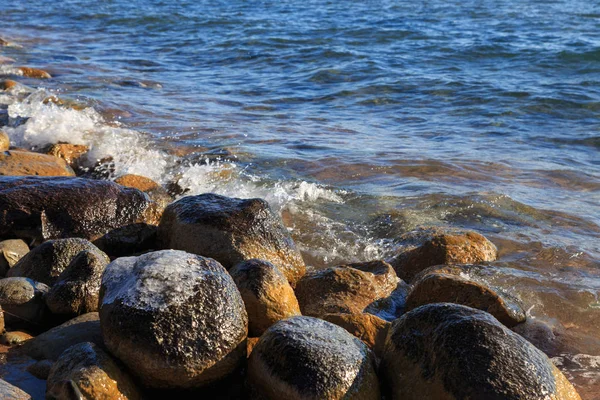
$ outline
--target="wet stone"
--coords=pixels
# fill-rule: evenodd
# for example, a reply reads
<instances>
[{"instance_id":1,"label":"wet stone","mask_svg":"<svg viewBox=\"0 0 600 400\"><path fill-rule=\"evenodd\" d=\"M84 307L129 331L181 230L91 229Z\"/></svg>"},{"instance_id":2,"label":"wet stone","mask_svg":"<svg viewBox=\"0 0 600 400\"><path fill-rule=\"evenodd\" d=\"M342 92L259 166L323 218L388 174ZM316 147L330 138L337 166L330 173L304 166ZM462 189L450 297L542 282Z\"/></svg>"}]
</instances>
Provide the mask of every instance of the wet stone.
<instances>
[{"instance_id":1,"label":"wet stone","mask_svg":"<svg viewBox=\"0 0 600 400\"><path fill-rule=\"evenodd\" d=\"M11 332L6 332L0 336L0 343L7 346L16 346L20 345L34 337L25 332L17 331L13 331Z\"/></svg>"},{"instance_id":2,"label":"wet stone","mask_svg":"<svg viewBox=\"0 0 600 400\"><path fill-rule=\"evenodd\" d=\"M272 263L282 271L292 286L305 274L305 264L289 233L278 216L272 211L267 202L261 199L243 199L231 198L214 194L201 194L203 195L185 197L169 205L165 210L159 226L159 240L164 248L179 249L215 259L228 269L243 261L251 259L261 259Z\"/></svg>"},{"instance_id":3,"label":"wet stone","mask_svg":"<svg viewBox=\"0 0 600 400\"><path fill-rule=\"evenodd\" d=\"M29 248L27 244L22 240L18 239L14 239L10 240L0 241L0 276L5 277L10 269L25 255L29 252Z\"/></svg>"},{"instance_id":4,"label":"wet stone","mask_svg":"<svg viewBox=\"0 0 600 400\"><path fill-rule=\"evenodd\" d=\"M4 400L31 400L31 396L22 390L13 385L12 385L4 380L0 379L0 398Z\"/></svg>"},{"instance_id":5,"label":"wet stone","mask_svg":"<svg viewBox=\"0 0 600 400\"><path fill-rule=\"evenodd\" d=\"M34 376L39 379L45 380L47 379L51 369L54 362L50 360L42 360L34 363L28 366L26 370Z\"/></svg>"},{"instance_id":6,"label":"wet stone","mask_svg":"<svg viewBox=\"0 0 600 400\"><path fill-rule=\"evenodd\" d=\"M279 322L272 326L263 334L254 348L248 362L248 381L254 393L255 398L270 399L381 399L378 379L375 372L375 360L372 353L365 344L342 328L326 321L310 317L293 317Z\"/></svg>"},{"instance_id":7,"label":"wet stone","mask_svg":"<svg viewBox=\"0 0 600 400\"><path fill-rule=\"evenodd\" d=\"M5 322L8 327L26 327L35 329L39 329L45 325L48 312L44 301L44 297L50 288L43 283L37 282L31 279L22 277L11 277L0 279L0 304L4 312Z\"/></svg>"},{"instance_id":8,"label":"wet stone","mask_svg":"<svg viewBox=\"0 0 600 400\"><path fill-rule=\"evenodd\" d=\"M543 353L523 338L500 323L489 313L461 305L446 303L436 303L422 306L409 312L393 322L388 335L380 371L389 391L390 399L502 399L555 400L580 399L575 390L562 374Z\"/></svg>"},{"instance_id":9,"label":"wet stone","mask_svg":"<svg viewBox=\"0 0 600 400\"><path fill-rule=\"evenodd\" d=\"M350 333L364 342L379 358L382 356L386 338L390 325L390 323L374 315L365 313L359 314L348 314L340 313L338 314L327 314L323 316L324 320L335 324L345 329Z\"/></svg>"},{"instance_id":10,"label":"wet stone","mask_svg":"<svg viewBox=\"0 0 600 400\"><path fill-rule=\"evenodd\" d=\"M0 153L0 175L11 176L25 176L29 175L42 176L75 176L74 172L64 160L59 158L48 155L15 150L7 150Z\"/></svg>"},{"instance_id":11,"label":"wet stone","mask_svg":"<svg viewBox=\"0 0 600 400\"><path fill-rule=\"evenodd\" d=\"M206 386L226 378L238 370L246 358L247 316L241 296L232 279L224 268L214 260L177 250L165 250L145 254L138 257L126 257L118 258L107 266L102 279L100 316L104 342L111 353L123 361L145 386L156 388L190 389Z\"/></svg>"},{"instance_id":12,"label":"wet stone","mask_svg":"<svg viewBox=\"0 0 600 400\"><path fill-rule=\"evenodd\" d=\"M81 145L65 143L58 143L56 144L52 144L43 149L44 153L64 160L70 167L76 168L78 164L78 160L83 156L89 151L89 146L85 145Z\"/></svg>"},{"instance_id":13,"label":"wet stone","mask_svg":"<svg viewBox=\"0 0 600 400\"><path fill-rule=\"evenodd\" d=\"M9 135L2 131L0 131L0 151L4 152L10 149L10 140Z\"/></svg>"},{"instance_id":14,"label":"wet stone","mask_svg":"<svg viewBox=\"0 0 600 400\"><path fill-rule=\"evenodd\" d=\"M156 248L157 232L157 226L144 223L137 223L124 226L113 230L104 235L93 242L95 245L107 254L112 257L133 256Z\"/></svg>"}]
</instances>

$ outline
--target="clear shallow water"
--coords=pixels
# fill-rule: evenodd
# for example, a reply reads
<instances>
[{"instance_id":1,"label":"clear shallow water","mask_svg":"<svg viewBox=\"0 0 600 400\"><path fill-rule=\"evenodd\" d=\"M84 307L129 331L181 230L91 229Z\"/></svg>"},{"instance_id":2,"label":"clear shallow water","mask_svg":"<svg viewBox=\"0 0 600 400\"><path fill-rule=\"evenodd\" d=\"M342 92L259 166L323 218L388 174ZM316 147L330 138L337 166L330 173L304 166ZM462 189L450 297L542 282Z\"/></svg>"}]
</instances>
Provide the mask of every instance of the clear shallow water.
<instances>
[{"instance_id":1,"label":"clear shallow water","mask_svg":"<svg viewBox=\"0 0 600 400\"><path fill-rule=\"evenodd\" d=\"M451 225L477 229L499 245L501 276L498 283L519 293L533 317L550 325L553 337L568 337L571 345L554 350L565 366L584 390L600 392L600 366L591 362L582 367L571 359L577 354L600 356L600 244L600 4L581 1L433 1L417 4L380 1L190 2L65 1L54 4L35 0L0 3L0 34L22 46L0 48L1 55L15 58L19 64L47 68L55 78L42 82L22 78L18 81L40 89L26 100L0 93L11 117L31 117L26 124L11 128L11 137L27 146L59 140L92 144L92 159L114 156L115 175L128 172L144 174L162 182L177 180L192 193L212 191L239 197L265 196L282 214L309 263L317 267L393 254L395 237L419 225ZM81 112L42 103L48 92L92 106Z\"/></svg>"}]
</instances>

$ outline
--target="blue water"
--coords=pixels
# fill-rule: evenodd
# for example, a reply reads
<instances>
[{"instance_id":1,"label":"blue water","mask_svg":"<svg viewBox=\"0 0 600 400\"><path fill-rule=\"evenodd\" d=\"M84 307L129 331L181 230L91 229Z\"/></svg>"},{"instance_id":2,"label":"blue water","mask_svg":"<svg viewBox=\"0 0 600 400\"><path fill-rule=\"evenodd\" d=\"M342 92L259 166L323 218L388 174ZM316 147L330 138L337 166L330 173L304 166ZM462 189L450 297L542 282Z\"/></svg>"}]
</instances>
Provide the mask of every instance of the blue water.
<instances>
[{"instance_id":1,"label":"blue water","mask_svg":"<svg viewBox=\"0 0 600 400\"><path fill-rule=\"evenodd\" d=\"M319 266L392 254L397 235L418 225L454 225L480 230L498 244L505 266L542 274L561 284L555 310L547 305L542 314L581 325L600 324L597 300L600 289L600 24L599 1L484 0L407 2L391 1L123 1L76 1L4 0L0 5L0 34L23 46L0 49L1 55L15 58L19 64L47 68L55 78L42 82L21 78L22 83L83 102L101 112L109 122L138 132L148 139L147 146L168 154L163 183L183 174L192 194L206 189L243 197L260 195L275 203L311 265ZM546 289L510 281L524 296ZM208 160L212 169L181 169ZM144 156L137 163L156 164L153 156ZM532 297L531 303L540 303L543 296Z\"/></svg>"}]
</instances>

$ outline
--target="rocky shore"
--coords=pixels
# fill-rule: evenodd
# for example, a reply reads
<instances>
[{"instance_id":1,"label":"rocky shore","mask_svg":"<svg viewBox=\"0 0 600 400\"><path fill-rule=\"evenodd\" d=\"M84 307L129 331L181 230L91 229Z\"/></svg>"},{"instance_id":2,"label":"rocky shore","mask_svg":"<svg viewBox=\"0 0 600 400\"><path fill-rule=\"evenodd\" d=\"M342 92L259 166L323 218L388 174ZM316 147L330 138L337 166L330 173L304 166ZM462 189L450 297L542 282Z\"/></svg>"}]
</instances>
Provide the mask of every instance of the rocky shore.
<instances>
[{"instance_id":1,"label":"rocky shore","mask_svg":"<svg viewBox=\"0 0 600 400\"><path fill-rule=\"evenodd\" d=\"M148 399L159 398L258 399L580 399L574 387L542 351L514 331L528 319L523 305L516 296L489 285L484 276L493 274L497 247L480 233L447 227L423 227L400 236L400 250L390 259L348 264L317 270L306 264L279 215L262 199L238 199L210 193L184 197L171 185L164 187L143 176L128 175L105 181L101 168L85 166L87 147L79 143L49 143L33 150L11 147L11 138L3 131L0 135L0 289L2 347L5 363L18 358L21 372L45 381L47 399ZM0 398L29 399L27 380L5 378L0 380ZM2 74L41 79L52 78L47 71L26 67L4 69ZM23 85L7 78L0 83L0 93L19 90ZM47 100L64 108L77 106L53 97ZM0 127L20 122L0 119Z\"/></svg>"}]
</instances>

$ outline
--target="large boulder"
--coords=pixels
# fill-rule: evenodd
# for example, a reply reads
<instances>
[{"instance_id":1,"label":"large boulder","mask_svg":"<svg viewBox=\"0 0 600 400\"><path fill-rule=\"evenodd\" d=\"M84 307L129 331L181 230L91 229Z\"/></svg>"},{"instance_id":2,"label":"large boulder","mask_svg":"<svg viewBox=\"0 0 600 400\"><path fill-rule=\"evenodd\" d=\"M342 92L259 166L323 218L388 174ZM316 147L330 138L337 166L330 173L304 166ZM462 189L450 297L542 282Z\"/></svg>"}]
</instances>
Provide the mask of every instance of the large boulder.
<instances>
[{"instance_id":1,"label":"large boulder","mask_svg":"<svg viewBox=\"0 0 600 400\"><path fill-rule=\"evenodd\" d=\"M4 311L5 322L7 326L14 327L25 327L34 329L38 329L46 324L48 312L44 300L44 296L48 293L49 287L43 283L37 282L31 279L19 277L8 278L0 279L0 305Z\"/></svg>"},{"instance_id":2,"label":"large boulder","mask_svg":"<svg viewBox=\"0 0 600 400\"><path fill-rule=\"evenodd\" d=\"M9 269L13 267L23 256L29 252L29 248L27 244L22 240L18 239L11 239L9 240L5 240L0 242L0 277L5 277Z\"/></svg>"},{"instance_id":3,"label":"large boulder","mask_svg":"<svg viewBox=\"0 0 600 400\"><path fill-rule=\"evenodd\" d=\"M552 363L547 356L527 341L498 322L491 314L465 306L447 303L436 303L420 307L406 314L392 323L380 369L382 375L390 391L391 399L415 400L482 399L575 400L580 398L573 387L564 376Z\"/></svg>"},{"instance_id":4,"label":"large boulder","mask_svg":"<svg viewBox=\"0 0 600 400\"><path fill-rule=\"evenodd\" d=\"M56 282L50 289L45 298L46 303L49 309L52 313L74 317L75 316L91 312L98 311L99 294L102 274L110 260L104 253L98 251L88 250L84 250L77 255L63 272L58 277Z\"/></svg>"},{"instance_id":5,"label":"large boulder","mask_svg":"<svg viewBox=\"0 0 600 400\"><path fill-rule=\"evenodd\" d=\"M144 223L138 223L121 227L113 230L104 235L93 242L95 245L111 257L118 257L138 255L142 253L156 248L157 226Z\"/></svg>"},{"instance_id":6,"label":"large boulder","mask_svg":"<svg viewBox=\"0 0 600 400\"><path fill-rule=\"evenodd\" d=\"M265 330L278 321L289 317L301 315L299 305L293 290L283 273L271 263L261 260L252 259L241 263L228 270L240 292L248 313L249 327L249 336L254 337L260 337Z\"/></svg>"},{"instance_id":7,"label":"large boulder","mask_svg":"<svg viewBox=\"0 0 600 400\"><path fill-rule=\"evenodd\" d=\"M377 300L388 297L397 287L399 280L391 266L384 261L373 261L369 262L351 264L328 268L306 274L298 283L296 289L296 295L303 315L319 317L328 313L361 313L371 304Z\"/></svg>"},{"instance_id":8,"label":"large boulder","mask_svg":"<svg viewBox=\"0 0 600 400\"><path fill-rule=\"evenodd\" d=\"M66 349L76 344L84 342L92 342L103 347L103 341L100 327L99 316L97 312L92 313L83 314L45 332L24 344L23 348L26 354L35 359L41 360L45 359L56 360L62 353Z\"/></svg>"},{"instance_id":9,"label":"large boulder","mask_svg":"<svg viewBox=\"0 0 600 400\"><path fill-rule=\"evenodd\" d=\"M400 248L397 254L389 261L396 271L399 277L409 282L420 272L429 267L442 264L475 264L495 260L497 256L496 246L483 236L475 232L448 228L433 227L429 228L421 228L405 234L399 238Z\"/></svg>"},{"instance_id":10,"label":"large boulder","mask_svg":"<svg viewBox=\"0 0 600 400\"><path fill-rule=\"evenodd\" d=\"M282 271L293 286L305 272L305 263L280 218L272 211L267 202L261 199L243 199L231 198L214 194L201 194L203 195L185 197L169 205L165 210L159 225L159 240L164 248L179 249L215 259L228 269L243 261L256 258L271 262Z\"/></svg>"},{"instance_id":11,"label":"large boulder","mask_svg":"<svg viewBox=\"0 0 600 400\"><path fill-rule=\"evenodd\" d=\"M40 176L75 176L74 172L65 160L53 156L24 151L12 150L0 152L0 175L11 176L25 176L29 175Z\"/></svg>"},{"instance_id":12,"label":"large boulder","mask_svg":"<svg viewBox=\"0 0 600 400\"><path fill-rule=\"evenodd\" d=\"M136 189L123 187L113 182L76 178L54 177L0 177L0 238L21 238L28 242L34 241L36 245L46 240L70 237L79 237L93 240L100 237L114 229L127 225L140 222L155 223L153 211L149 211L153 203L145 194Z\"/></svg>"},{"instance_id":13,"label":"large boulder","mask_svg":"<svg viewBox=\"0 0 600 400\"><path fill-rule=\"evenodd\" d=\"M67 239L60 239L47 241L34 248L9 270L8 277L26 277L51 286L55 284L60 276L81 252L87 251L96 255L98 259L108 262L108 257L88 240L77 238L71 238Z\"/></svg>"},{"instance_id":14,"label":"large boulder","mask_svg":"<svg viewBox=\"0 0 600 400\"><path fill-rule=\"evenodd\" d=\"M263 334L254 348L248 362L248 381L256 398L265 399L381 399L378 379L375 372L375 360L372 353L365 344L342 328L326 321L310 317L293 317L279 322L272 326Z\"/></svg>"},{"instance_id":15,"label":"large boulder","mask_svg":"<svg viewBox=\"0 0 600 400\"><path fill-rule=\"evenodd\" d=\"M64 351L51 368L47 381L46 398L58 400L76 398L72 395L74 391L78 391L84 399L99 399L132 400L141 399L142 395L130 376L118 366L114 360L105 352L93 343L87 342L75 345Z\"/></svg>"},{"instance_id":16,"label":"large boulder","mask_svg":"<svg viewBox=\"0 0 600 400\"><path fill-rule=\"evenodd\" d=\"M214 260L177 250L165 250L145 254L138 257L125 257L117 259L108 265L102 278L100 314L103 338L108 349L129 367L146 386L158 388L190 388L206 386L227 377L236 371L245 358L248 319L241 296L232 279L224 268Z\"/></svg>"},{"instance_id":17,"label":"large boulder","mask_svg":"<svg viewBox=\"0 0 600 400\"><path fill-rule=\"evenodd\" d=\"M155 219L159 221L165 208L173 201L173 197L169 194L167 190L149 178L143 176L131 174L126 175L123 175L114 180L115 182L123 186L128 187L135 188L147 194L153 202L153 206L149 212L153 212Z\"/></svg>"},{"instance_id":18,"label":"large boulder","mask_svg":"<svg viewBox=\"0 0 600 400\"><path fill-rule=\"evenodd\" d=\"M495 288L488 284L482 276L485 270L492 269L484 265L443 265L430 268L417 275L413 286L406 300L406 310L408 311L425 304L446 302L460 304L485 311L491 314L507 327L512 327L526 320L526 313L517 299L500 289Z\"/></svg>"}]
</instances>

